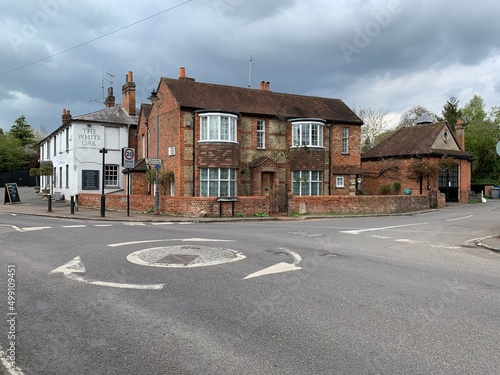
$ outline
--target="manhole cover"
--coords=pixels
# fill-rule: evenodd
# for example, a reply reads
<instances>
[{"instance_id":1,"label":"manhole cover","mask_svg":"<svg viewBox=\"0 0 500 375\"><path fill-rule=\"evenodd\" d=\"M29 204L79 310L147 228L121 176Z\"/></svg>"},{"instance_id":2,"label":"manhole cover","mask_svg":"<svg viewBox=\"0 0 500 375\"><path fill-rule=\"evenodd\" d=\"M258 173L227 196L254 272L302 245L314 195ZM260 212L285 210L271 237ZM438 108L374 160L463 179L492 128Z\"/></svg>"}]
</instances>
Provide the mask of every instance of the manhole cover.
<instances>
[{"instance_id":1,"label":"manhole cover","mask_svg":"<svg viewBox=\"0 0 500 375\"><path fill-rule=\"evenodd\" d=\"M229 249L212 247L200 246L181 245L179 246L171 246L151 248L137 251L127 256L127 260L133 263L141 265L161 267L175 267L179 268L186 267L196 267L216 265L240 260L245 258L245 255L237 251Z\"/></svg>"}]
</instances>

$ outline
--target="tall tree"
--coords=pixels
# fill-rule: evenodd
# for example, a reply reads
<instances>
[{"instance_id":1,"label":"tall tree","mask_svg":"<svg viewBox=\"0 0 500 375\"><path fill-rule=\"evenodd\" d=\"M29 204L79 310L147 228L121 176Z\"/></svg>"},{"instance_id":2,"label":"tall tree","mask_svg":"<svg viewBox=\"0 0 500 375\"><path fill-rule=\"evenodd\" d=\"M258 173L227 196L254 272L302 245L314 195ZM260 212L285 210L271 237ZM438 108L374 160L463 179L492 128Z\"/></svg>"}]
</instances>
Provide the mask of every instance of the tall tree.
<instances>
[{"instance_id":1,"label":"tall tree","mask_svg":"<svg viewBox=\"0 0 500 375\"><path fill-rule=\"evenodd\" d=\"M375 110L370 107L366 108L362 107L356 111L357 115L363 120L364 124L361 129L362 129L362 137L361 141L362 145L362 152L366 152L375 145L376 137L387 129L389 120L388 115L389 111L381 108Z\"/></svg>"},{"instance_id":2,"label":"tall tree","mask_svg":"<svg viewBox=\"0 0 500 375\"><path fill-rule=\"evenodd\" d=\"M482 98L476 95L470 101L462 110L462 113L467 125L465 131L465 150L474 156L472 175L472 182L496 183L500 183L500 166L499 157L496 153L496 145L500 138L500 112L498 108L494 107L488 116L484 108L484 103Z\"/></svg>"},{"instance_id":3,"label":"tall tree","mask_svg":"<svg viewBox=\"0 0 500 375\"><path fill-rule=\"evenodd\" d=\"M34 133L32 128L30 124L26 120L25 116L22 115L16 119L9 132L10 135L20 140L22 146L34 147L36 142Z\"/></svg>"},{"instance_id":4,"label":"tall tree","mask_svg":"<svg viewBox=\"0 0 500 375\"><path fill-rule=\"evenodd\" d=\"M401 118L399 125L398 124L397 129L410 126L414 126L419 119L424 115L425 115L433 122L438 120L438 118L435 114L428 110L424 107L420 106L414 106L404 113Z\"/></svg>"},{"instance_id":5,"label":"tall tree","mask_svg":"<svg viewBox=\"0 0 500 375\"><path fill-rule=\"evenodd\" d=\"M27 153L25 149L21 144L20 140L8 134L0 134L0 171L5 172L14 171L18 171L22 169L26 164Z\"/></svg>"},{"instance_id":6,"label":"tall tree","mask_svg":"<svg viewBox=\"0 0 500 375\"><path fill-rule=\"evenodd\" d=\"M459 102L456 97L451 97L446 103L443 108L442 113L444 120L446 120L453 132L455 131L455 126L457 122L458 119L462 117L462 113L460 109L459 108Z\"/></svg>"}]
</instances>

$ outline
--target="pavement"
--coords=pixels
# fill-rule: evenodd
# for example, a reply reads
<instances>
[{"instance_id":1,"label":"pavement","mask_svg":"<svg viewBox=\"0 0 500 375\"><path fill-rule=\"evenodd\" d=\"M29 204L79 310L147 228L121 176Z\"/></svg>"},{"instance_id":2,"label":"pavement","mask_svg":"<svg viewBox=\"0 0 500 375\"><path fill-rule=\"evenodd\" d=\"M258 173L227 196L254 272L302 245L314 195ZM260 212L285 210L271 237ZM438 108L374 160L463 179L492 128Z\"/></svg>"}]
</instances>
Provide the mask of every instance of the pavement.
<instances>
[{"instance_id":1,"label":"pavement","mask_svg":"<svg viewBox=\"0 0 500 375\"><path fill-rule=\"evenodd\" d=\"M74 207L74 213L71 213L71 207L69 202L52 200L51 211L48 210L49 206L49 201L40 194L35 194L33 187L18 187L20 203L9 203L0 205L0 212L10 213L16 215L26 215L52 217L81 220L91 220L143 222L212 222L270 220L297 220L287 216L259 217L245 217L241 218L225 217L218 218L210 217L192 217L172 216L143 212L135 212L129 211L128 216L126 211L106 210L102 218L100 209L96 209L83 207ZM473 240L474 245L496 252L500 252L500 235L493 235ZM300 216L298 220L312 218L321 218L317 216ZM324 217L333 217L329 215Z\"/></svg>"}]
</instances>

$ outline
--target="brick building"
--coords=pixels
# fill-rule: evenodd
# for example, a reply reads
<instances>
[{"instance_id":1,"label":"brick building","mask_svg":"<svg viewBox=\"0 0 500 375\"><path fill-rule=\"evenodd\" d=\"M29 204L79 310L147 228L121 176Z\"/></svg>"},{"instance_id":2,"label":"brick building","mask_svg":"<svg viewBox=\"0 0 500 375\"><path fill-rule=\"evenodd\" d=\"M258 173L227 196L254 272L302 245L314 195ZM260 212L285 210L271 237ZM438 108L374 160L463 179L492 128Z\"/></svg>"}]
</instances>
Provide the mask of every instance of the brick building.
<instances>
[{"instance_id":1,"label":"brick building","mask_svg":"<svg viewBox=\"0 0 500 375\"><path fill-rule=\"evenodd\" d=\"M181 67L179 79L161 78L158 87L151 97L153 105L142 105L137 133L137 153L139 170L145 167L144 159L159 158L163 161L159 174L161 195L185 197L269 196L270 212L286 212L289 194L306 196L337 195L354 195L356 191L356 181L361 170L360 139L362 120L340 100L272 92L268 83L262 82L259 89L236 87L197 82L186 76L185 69ZM137 195L151 193L151 188L135 179L131 190Z\"/></svg>"},{"instance_id":2,"label":"brick building","mask_svg":"<svg viewBox=\"0 0 500 375\"><path fill-rule=\"evenodd\" d=\"M362 182L359 189L366 193L371 194L389 193L396 194L404 194L405 189L411 189L414 194L425 194L438 191L446 195L446 201L454 201L464 203L468 202L471 179L471 172L473 156L464 151L464 126L459 119L454 135L446 122L438 122L434 123L422 122L410 127L401 128L388 138L375 146L370 150L362 155Z\"/></svg>"}]
</instances>

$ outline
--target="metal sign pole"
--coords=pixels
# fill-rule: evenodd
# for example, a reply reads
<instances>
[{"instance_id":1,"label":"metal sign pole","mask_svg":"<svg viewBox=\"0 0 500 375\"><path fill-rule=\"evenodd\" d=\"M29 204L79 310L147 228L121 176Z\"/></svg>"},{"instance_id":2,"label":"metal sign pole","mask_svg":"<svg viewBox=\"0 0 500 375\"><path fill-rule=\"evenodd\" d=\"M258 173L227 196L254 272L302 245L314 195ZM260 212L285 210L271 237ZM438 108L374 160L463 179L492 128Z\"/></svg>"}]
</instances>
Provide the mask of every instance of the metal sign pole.
<instances>
[{"instance_id":1,"label":"metal sign pole","mask_svg":"<svg viewBox=\"0 0 500 375\"><path fill-rule=\"evenodd\" d=\"M130 168L127 168L127 216L130 216Z\"/></svg>"}]
</instances>

